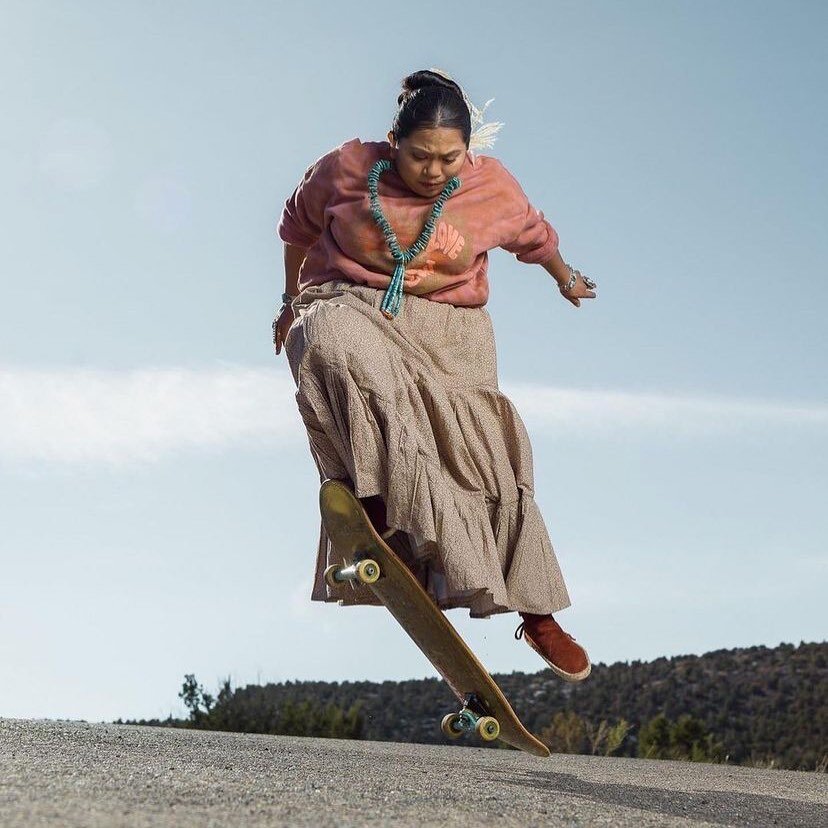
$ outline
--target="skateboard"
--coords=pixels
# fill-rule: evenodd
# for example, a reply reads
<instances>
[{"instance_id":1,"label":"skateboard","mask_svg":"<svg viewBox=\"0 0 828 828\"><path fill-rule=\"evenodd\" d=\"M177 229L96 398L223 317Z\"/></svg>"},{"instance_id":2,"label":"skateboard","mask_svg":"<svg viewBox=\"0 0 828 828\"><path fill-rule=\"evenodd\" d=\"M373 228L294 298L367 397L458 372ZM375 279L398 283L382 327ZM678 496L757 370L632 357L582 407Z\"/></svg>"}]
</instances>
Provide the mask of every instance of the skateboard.
<instances>
[{"instance_id":1,"label":"skateboard","mask_svg":"<svg viewBox=\"0 0 828 828\"><path fill-rule=\"evenodd\" d=\"M458 738L473 731L486 743L498 739L516 748L541 757L550 756L548 748L524 727L499 687L408 567L377 532L351 488L344 481L331 479L323 482L320 491L320 511L326 530L337 553L342 556L343 563L330 565L325 572L325 580L331 586L349 582L355 587L364 585L376 595L437 670L462 705L458 711L449 713L441 720L441 731L450 738Z\"/></svg>"}]
</instances>

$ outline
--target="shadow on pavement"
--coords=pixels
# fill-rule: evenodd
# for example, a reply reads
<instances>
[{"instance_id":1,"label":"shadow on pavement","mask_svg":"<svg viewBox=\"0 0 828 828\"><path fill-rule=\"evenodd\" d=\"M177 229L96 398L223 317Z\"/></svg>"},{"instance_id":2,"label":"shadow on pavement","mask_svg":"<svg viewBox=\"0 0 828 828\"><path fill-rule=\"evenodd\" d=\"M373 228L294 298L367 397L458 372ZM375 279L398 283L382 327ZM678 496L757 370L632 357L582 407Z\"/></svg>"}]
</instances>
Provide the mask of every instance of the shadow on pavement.
<instances>
[{"instance_id":1,"label":"shadow on pavement","mask_svg":"<svg viewBox=\"0 0 828 828\"><path fill-rule=\"evenodd\" d=\"M828 807L767 795L707 790L688 792L617 783L605 783L583 780L574 775L554 772L512 772L491 779L501 784L528 787L550 793L564 793L583 797L591 801L656 812L667 815L701 820L724 825L752 826L758 828L778 826L805 828L824 828L828 823Z\"/></svg>"}]
</instances>

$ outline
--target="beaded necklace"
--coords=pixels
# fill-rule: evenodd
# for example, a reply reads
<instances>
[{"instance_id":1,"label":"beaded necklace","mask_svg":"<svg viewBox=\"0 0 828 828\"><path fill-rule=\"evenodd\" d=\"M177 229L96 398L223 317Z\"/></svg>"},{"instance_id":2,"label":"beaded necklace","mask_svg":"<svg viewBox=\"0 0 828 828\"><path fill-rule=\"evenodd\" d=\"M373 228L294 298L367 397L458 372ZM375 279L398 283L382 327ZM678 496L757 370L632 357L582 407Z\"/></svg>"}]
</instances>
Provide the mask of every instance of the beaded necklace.
<instances>
[{"instance_id":1,"label":"beaded necklace","mask_svg":"<svg viewBox=\"0 0 828 828\"><path fill-rule=\"evenodd\" d=\"M393 258L396 263L391 281L381 305L381 312L389 319L393 319L398 313L402 300L405 266L425 249L446 201L462 183L456 175L449 180L436 200L423 229L416 241L404 251L400 247L396 235L382 212L378 195L378 183L381 173L393 167L389 159L380 159L372 167L368 175L368 188L370 195L371 212L375 221L381 228Z\"/></svg>"}]
</instances>

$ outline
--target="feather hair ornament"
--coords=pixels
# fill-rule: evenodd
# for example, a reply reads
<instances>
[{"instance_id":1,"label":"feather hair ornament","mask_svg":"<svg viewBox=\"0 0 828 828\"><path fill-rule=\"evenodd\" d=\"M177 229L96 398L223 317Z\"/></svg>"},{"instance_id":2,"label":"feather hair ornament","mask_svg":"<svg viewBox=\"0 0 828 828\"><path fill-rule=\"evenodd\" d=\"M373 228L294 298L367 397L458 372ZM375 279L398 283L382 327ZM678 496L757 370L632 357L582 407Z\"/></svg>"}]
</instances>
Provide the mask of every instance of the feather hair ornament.
<instances>
[{"instance_id":1,"label":"feather hair ornament","mask_svg":"<svg viewBox=\"0 0 828 828\"><path fill-rule=\"evenodd\" d=\"M484 123L484 114L489 105L493 102L494 98L488 100L481 109L472 103L462 86L458 83L464 100L469 110L471 122L471 130L469 150L491 147L494 143L496 134L505 123L499 122L490 122ZM430 71L434 72L453 82L457 83L448 73L435 67L430 67Z\"/></svg>"}]
</instances>

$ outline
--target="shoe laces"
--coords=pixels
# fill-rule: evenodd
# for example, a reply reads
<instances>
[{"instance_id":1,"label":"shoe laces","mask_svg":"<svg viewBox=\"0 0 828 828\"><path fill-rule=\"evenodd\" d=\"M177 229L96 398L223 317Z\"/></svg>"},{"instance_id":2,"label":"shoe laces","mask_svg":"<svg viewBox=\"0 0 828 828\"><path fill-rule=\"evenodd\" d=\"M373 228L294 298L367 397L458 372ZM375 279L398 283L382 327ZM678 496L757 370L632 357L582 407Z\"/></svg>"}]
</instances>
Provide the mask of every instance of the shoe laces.
<instances>
[{"instance_id":1,"label":"shoe laces","mask_svg":"<svg viewBox=\"0 0 828 828\"><path fill-rule=\"evenodd\" d=\"M524 636L525 622L526 621L522 621L515 631L514 636L516 640L520 640ZM572 635L561 629L558 624L558 627L564 635L568 637L570 640L575 641L576 639Z\"/></svg>"}]
</instances>

